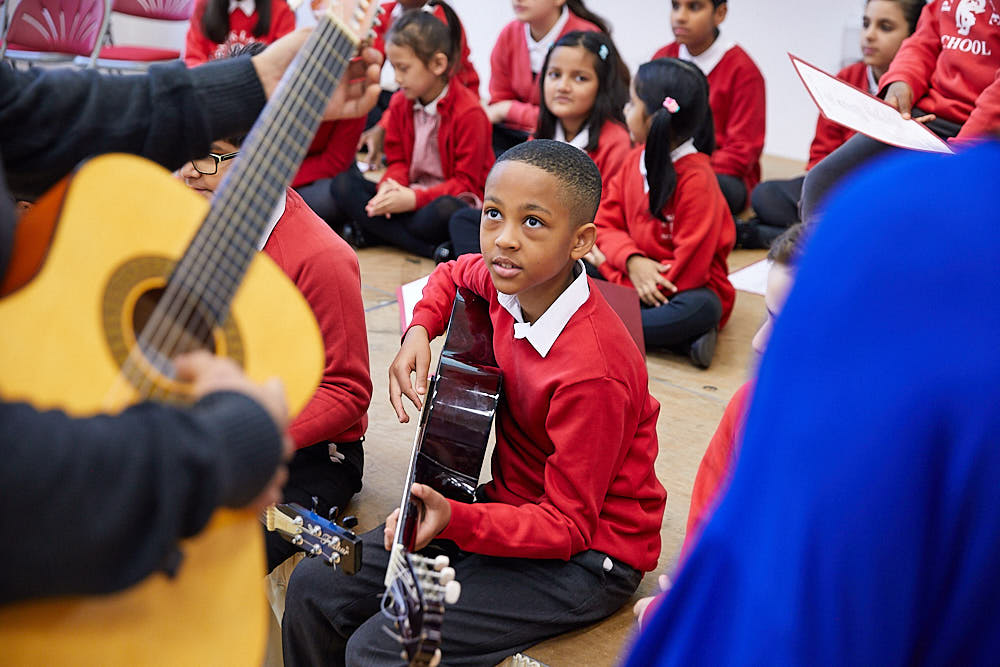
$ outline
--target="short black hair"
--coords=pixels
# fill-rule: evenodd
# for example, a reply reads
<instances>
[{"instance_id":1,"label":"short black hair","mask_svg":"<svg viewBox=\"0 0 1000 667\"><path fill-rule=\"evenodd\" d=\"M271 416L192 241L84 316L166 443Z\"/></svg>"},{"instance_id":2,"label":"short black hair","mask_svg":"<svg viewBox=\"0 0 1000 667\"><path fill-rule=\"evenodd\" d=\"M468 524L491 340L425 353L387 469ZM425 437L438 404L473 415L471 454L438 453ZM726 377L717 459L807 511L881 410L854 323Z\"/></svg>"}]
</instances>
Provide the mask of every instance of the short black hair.
<instances>
[{"instance_id":1,"label":"short black hair","mask_svg":"<svg viewBox=\"0 0 1000 667\"><path fill-rule=\"evenodd\" d=\"M797 223L787 229L772 242L766 258L775 263L795 268L799 263L804 253L805 244L808 237L809 231L805 223Z\"/></svg>"},{"instance_id":2,"label":"short black hair","mask_svg":"<svg viewBox=\"0 0 1000 667\"><path fill-rule=\"evenodd\" d=\"M554 176L564 187L560 195L570 210L573 224L578 225L594 221L601 198L602 190L601 174L593 160L583 151L567 143L546 139L537 139L519 144L503 153L497 160L496 165L506 161L522 162L538 168Z\"/></svg>"},{"instance_id":3,"label":"short black hair","mask_svg":"<svg viewBox=\"0 0 1000 667\"><path fill-rule=\"evenodd\" d=\"M244 56L254 56L265 50L266 44L259 41L251 41L245 44L237 43L230 45L225 55L219 57L219 59L236 58ZM238 148L241 148L248 135L246 134L240 134L220 139Z\"/></svg>"}]
</instances>

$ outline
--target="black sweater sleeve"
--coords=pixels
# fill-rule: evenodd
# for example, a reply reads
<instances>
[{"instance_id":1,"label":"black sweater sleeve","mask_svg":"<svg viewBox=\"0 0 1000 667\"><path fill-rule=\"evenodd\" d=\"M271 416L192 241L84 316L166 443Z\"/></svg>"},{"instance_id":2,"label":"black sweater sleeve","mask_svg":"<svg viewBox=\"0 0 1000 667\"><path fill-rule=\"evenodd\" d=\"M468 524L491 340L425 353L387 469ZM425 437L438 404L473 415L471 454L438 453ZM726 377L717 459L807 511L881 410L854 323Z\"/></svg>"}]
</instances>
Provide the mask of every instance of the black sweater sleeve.
<instances>
[{"instance_id":1,"label":"black sweater sleeve","mask_svg":"<svg viewBox=\"0 0 1000 667\"><path fill-rule=\"evenodd\" d=\"M112 592L136 583L163 564L181 538L198 533L219 505L240 506L252 499L269 480L281 457L281 438L273 421L261 407L240 393L210 393L189 410L151 403L139 404L114 417L72 418L60 412L40 412L25 404L0 403L0 448L5 462L0 467L0 494L4 499L0 523L0 603L31 597Z\"/></svg>"}]
</instances>

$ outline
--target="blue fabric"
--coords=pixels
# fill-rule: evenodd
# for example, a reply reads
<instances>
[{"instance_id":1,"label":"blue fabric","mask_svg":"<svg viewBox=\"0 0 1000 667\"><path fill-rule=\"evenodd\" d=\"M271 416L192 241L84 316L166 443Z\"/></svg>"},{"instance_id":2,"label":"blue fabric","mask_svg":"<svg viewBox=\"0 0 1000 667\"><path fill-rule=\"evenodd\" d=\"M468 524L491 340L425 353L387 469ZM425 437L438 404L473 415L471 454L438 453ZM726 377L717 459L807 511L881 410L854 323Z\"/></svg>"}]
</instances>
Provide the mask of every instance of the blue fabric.
<instances>
[{"instance_id":1,"label":"blue fabric","mask_svg":"<svg viewBox=\"0 0 1000 667\"><path fill-rule=\"evenodd\" d=\"M634 646L626 665L791 665L996 664L1000 657L1000 200L1000 143L979 146L956 157L909 153L876 162L836 192L808 248L794 287L765 356L731 487L667 596Z\"/></svg>"}]
</instances>

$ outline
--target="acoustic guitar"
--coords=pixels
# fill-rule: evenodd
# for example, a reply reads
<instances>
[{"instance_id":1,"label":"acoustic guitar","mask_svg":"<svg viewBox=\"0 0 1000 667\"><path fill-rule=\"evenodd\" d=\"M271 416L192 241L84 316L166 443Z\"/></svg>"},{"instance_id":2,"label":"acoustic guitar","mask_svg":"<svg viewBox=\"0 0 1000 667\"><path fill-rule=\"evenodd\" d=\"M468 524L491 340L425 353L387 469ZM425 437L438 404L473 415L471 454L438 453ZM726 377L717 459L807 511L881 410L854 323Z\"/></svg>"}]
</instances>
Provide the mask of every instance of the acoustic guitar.
<instances>
[{"instance_id":1,"label":"acoustic guitar","mask_svg":"<svg viewBox=\"0 0 1000 667\"><path fill-rule=\"evenodd\" d=\"M17 228L12 264L0 288L0 397L29 402L41 408L59 408L76 415L113 412L146 397L173 402L189 401L189 389L174 379L170 360L180 352L203 347L234 359L258 382L277 374L284 379L290 411L297 412L316 390L325 357L316 321L303 297L277 266L256 249L270 217L307 150L326 105L377 10L375 1L341 2L323 16L259 118L208 212L206 202L155 164L133 156L107 155L87 161L39 201ZM254 513L218 511L202 534L179 544L184 556L176 576L155 573L125 592L104 596L43 600L0 607L0 662L6 665L260 665L263 658L267 629L262 532Z\"/></svg>"},{"instance_id":2,"label":"acoustic guitar","mask_svg":"<svg viewBox=\"0 0 1000 667\"><path fill-rule=\"evenodd\" d=\"M383 613L393 621L407 661L412 667L432 667L441 661L440 644L444 605L456 602L460 594L460 586L445 554L432 558L414 552L416 531L421 509L410 496L413 483L427 484L450 499L468 503L474 502L476 489L501 391L501 374L494 357L492 343L492 327L486 300L471 292L461 289L455 299L445 342L436 372L430 382L411 454L395 535L385 579L386 591L383 597Z\"/></svg>"}]
</instances>

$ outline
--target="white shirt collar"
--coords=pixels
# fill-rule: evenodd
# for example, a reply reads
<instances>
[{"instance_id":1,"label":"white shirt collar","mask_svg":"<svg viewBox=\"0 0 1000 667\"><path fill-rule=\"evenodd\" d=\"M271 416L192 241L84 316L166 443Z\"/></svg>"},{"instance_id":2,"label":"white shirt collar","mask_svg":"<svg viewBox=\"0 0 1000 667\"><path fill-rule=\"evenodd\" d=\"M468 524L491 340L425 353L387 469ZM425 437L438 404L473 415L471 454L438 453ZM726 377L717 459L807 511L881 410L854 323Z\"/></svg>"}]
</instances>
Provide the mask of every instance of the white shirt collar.
<instances>
[{"instance_id":1,"label":"white shirt collar","mask_svg":"<svg viewBox=\"0 0 1000 667\"><path fill-rule=\"evenodd\" d=\"M414 100L414 112L421 110L432 116L437 114L437 108L438 102L448 93L448 84L446 84L439 95L436 98L426 105L422 104L419 99Z\"/></svg>"},{"instance_id":2,"label":"white shirt collar","mask_svg":"<svg viewBox=\"0 0 1000 667\"><path fill-rule=\"evenodd\" d=\"M720 34L715 40L709 48L697 56L693 56L688 50L686 45L682 44L679 47L678 59L694 63L706 76L711 72L729 50L735 46L735 42L728 40L723 40Z\"/></svg>"},{"instance_id":3,"label":"white shirt collar","mask_svg":"<svg viewBox=\"0 0 1000 667\"><path fill-rule=\"evenodd\" d=\"M282 196L280 200L272 213L271 217L257 245L258 252L263 249L278 222L285 212L286 202L286 196Z\"/></svg>"},{"instance_id":4,"label":"white shirt collar","mask_svg":"<svg viewBox=\"0 0 1000 667\"><path fill-rule=\"evenodd\" d=\"M553 140L569 144L576 147L582 151L586 152L586 147L589 142L589 127L583 127L571 141L566 140L564 131L561 122L556 121Z\"/></svg>"},{"instance_id":5,"label":"white shirt collar","mask_svg":"<svg viewBox=\"0 0 1000 667\"><path fill-rule=\"evenodd\" d=\"M527 22L524 27L527 46L529 51L529 55L532 72L539 72L543 66L545 57L549 48L556 40L561 33L569 19L569 10L564 5L560 17L550 30L540 40L536 41L532 38L530 26Z\"/></svg>"},{"instance_id":6,"label":"white shirt collar","mask_svg":"<svg viewBox=\"0 0 1000 667\"><path fill-rule=\"evenodd\" d=\"M871 66L867 66L866 69L867 78L869 93L876 97L879 91L878 82L875 77L873 70Z\"/></svg>"},{"instance_id":7,"label":"white shirt collar","mask_svg":"<svg viewBox=\"0 0 1000 667\"><path fill-rule=\"evenodd\" d=\"M256 8L255 5L255 0L230 0L229 5L229 14L233 13L238 8L242 10L247 16L251 16L254 12Z\"/></svg>"},{"instance_id":8,"label":"white shirt collar","mask_svg":"<svg viewBox=\"0 0 1000 667\"><path fill-rule=\"evenodd\" d=\"M515 339L526 339L543 359L547 355L556 340L577 310L586 302L590 295L589 282L581 260L573 267L577 275L573 281L534 323L525 323L517 296L498 292L498 301L515 319L513 334Z\"/></svg>"},{"instance_id":9,"label":"white shirt collar","mask_svg":"<svg viewBox=\"0 0 1000 667\"><path fill-rule=\"evenodd\" d=\"M693 138L687 140L670 152L670 156L673 163L686 156L698 152L694 145ZM643 176L644 184L644 191L649 193L649 186L645 161L645 147L639 156L639 173Z\"/></svg>"}]
</instances>

